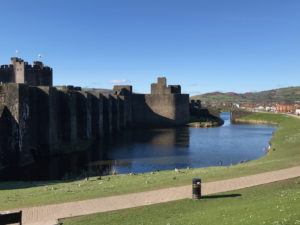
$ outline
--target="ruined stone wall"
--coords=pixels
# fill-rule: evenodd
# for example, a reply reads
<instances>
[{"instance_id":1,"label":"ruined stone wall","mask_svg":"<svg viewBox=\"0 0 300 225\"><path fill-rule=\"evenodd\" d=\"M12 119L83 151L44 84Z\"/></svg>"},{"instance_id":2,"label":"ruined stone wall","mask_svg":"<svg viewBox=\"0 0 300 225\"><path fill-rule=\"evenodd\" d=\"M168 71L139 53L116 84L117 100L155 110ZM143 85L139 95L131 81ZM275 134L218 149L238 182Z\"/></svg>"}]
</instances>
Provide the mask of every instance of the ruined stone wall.
<instances>
[{"instance_id":1,"label":"ruined stone wall","mask_svg":"<svg viewBox=\"0 0 300 225\"><path fill-rule=\"evenodd\" d=\"M12 61L12 63L14 71L14 82L17 83L25 83L25 62L22 60L17 58L13 58Z\"/></svg>"},{"instance_id":2,"label":"ruined stone wall","mask_svg":"<svg viewBox=\"0 0 300 225\"><path fill-rule=\"evenodd\" d=\"M41 157L45 157L51 154L59 153L59 133L58 128L60 124L61 120L59 120L59 93L56 88L46 86L42 86L36 87L29 86L29 113L30 146L32 154Z\"/></svg>"},{"instance_id":3,"label":"ruined stone wall","mask_svg":"<svg viewBox=\"0 0 300 225\"><path fill-rule=\"evenodd\" d=\"M111 134L113 129L112 121L113 117L112 115L113 105L112 100L113 102L112 96L108 94L104 94L103 97L103 127L105 136L107 136Z\"/></svg>"},{"instance_id":4,"label":"ruined stone wall","mask_svg":"<svg viewBox=\"0 0 300 225\"><path fill-rule=\"evenodd\" d=\"M86 92L80 91L75 91L74 94L75 94L76 102L76 107L75 111L76 117L76 122L77 126L76 128L77 132L75 140L76 139L80 139L84 140L85 139L89 139L91 136L91 116L90 105L88 101L87 94Z\"/></svg>"},{"instance_id":5,"label":"ruined stone wall","mask_svg":"<svg viewBox=\"0 0 300 225\"><path fill-rule=\"evenodd\" d=\"M32 86L52 86L52 69L48 67L40 68L36 66L27 65L25 68L25 75L24 83L25 83Z\"/></svg>"},{"instance_id":6,"label":"ruined stone wall","mask_svg":"<svg viewBox=\"0 0 300 225\"><path fill-rule=\"evenodd\" d=\"M10 83L14 82L14 71L12 66L10 65L3 65L1 66L0 67L0 82L3 83Z\"/></svg>"},{"instance_id":7,"label":"ruined stone wall","mask_svg":"<svg viewBox=\"0 0 300 225\"><path fill-rule=\"evenodd\" d=\"M77 137L77 121L76 114L77 116L76 109L76 98L75 93L73 90L63 89L58 89L57 104L57 128L58 140L62 143L74 143Z\"/></svg>"},{"instance_id":8,"label":"ruined stone wall","mask_svg":"<svg viewBox=\"0 0 300 225\"><path fill-rule=\"evenodd\" d=\"M155 83L151 84L151 94L158 94L160 95L165 94L163 95L172 94L181 94L181 86L179 85L168 85L167 87L167 81L166 77L160 77L157 79L157 83Z\"/></svg>"},{"instance_id":9,"label":"ruined stone wall","mask_svg":"<svg viewBox=\"0 0 300 225\"><path fill-rule=\"evenodd\" d=\"M0 120L0 168L9 165L23 164L24 165L32 162L33 158L30 148L30 136L29 113L29 91L28 86L19 84L4 84L0 86L0 111L1 115Z\"/></svg>"},{"instance_id":10,"label":"ruined stone wall","mask_svg":"<svg viewBox=\"0 0 300 225\"><path fill-rule=\"evenodd\" d=\"M119 107L120 113L119 118L120 128L126 127L130 127L132 124L132 91L133 89L131 85L115 85L113 88L114 94L118 96L119 96Z\"/></svg>"},{"instance_id":11,"label":"ruined stone wall","mask_svg":"<svg viewBox=\"0 0 300 225\"><path fill-rule=\"evenodd\" d=\"M45 86L30 86L23 84L4 84L0 86L0 168L15 165L25 165L32 162L35 158L48 157L53 155L75 151L82 150L89 145L91 140L100 140L113 132L117 132L124 127L125 116L124 111L124 103L121 97L109 94L105 96L98 92L87 92L69 87L65 87L57 88Z\"/></svg>"},{"instance_id":12,"label":"ruined stone wall","mask_svg":"<svg viewBox=\"0 0 300 225\"><path fill-rule=\"evenodd\" d=\"M90 103L91 117L91 121L88 121L88 123L91 123L91 137L95 139L99 139L99 138L103 137L104 132L103 131L103 97L100 93L96 92L92 92L87 94L89 105Z\"/></svg>"},{"instance_id":13,"label":"ruined stone wall","mask_svg":"<svg viewBox=\"0 0 300 225\"><path fill-rule=\"evenodd\" d=\"M131 127L133 122L133 114L132 99L132 95L125 95L124 97L123 95L124 101L124 127Z\"/></svg>"},{"instance_id":14,"label":"ruined stone wall","mask_svg":"<svg viewBox=\"0 0 300 225\"><path fill-rule=\"evenodd\" d=\"M132 94L132 110L133 126L175 126L184 125L188 123L189 119L189 95L181 94L150 94L146 95L142 94Z\"/></svg>"},{"instance_id":15,"label":"ruined stone wall","mask_svg":"<svg viewBox=\"0 0 300 225\"><path fill-rule=\"evenodd\" d=\"M171 94L171 90L168 86L167 88L167 79L164 77L160 77L157 79L157 83L155 83L151 84L151 94Z\"/></svg>"},{"instance_id":16,"label":"ruined stone wall","mask_svg":"<svg viewBox=\"0 0 300 225\"><path fill-rule=\"evenodd\" d=\"M31 65L19 58L15 57L14 57L10 59L12 60L10 65L1 65L0 68L0 82L5 83L18 83L27 84L33 86L52 86L53 82L53 73L51 68L43 65L43 63L37 61L32 64L34 65Z\"/></svg>"},{"instance_id":17,"label":"ruined stone wall","mask_svg":"<svg viewBox=\"0 0 300 225\"><path fill-rule=\"evenodd\" d=\"M117 133L132 126L174 126L183 125L187 123L189 119L189 96L181 94L152 94L148 95L136 94L132 94L132 86L118 86L115 91L107 92L103 93L95 90L86 91L70 86L55 87L43 86L29 86L25 84L15 84L11 83L0 85L0 168L15 165L25 165L32 162L36 158L46 158L54 155L76 151L84 150L94 140L104 140L112 135Z\"/></svg>"}]
</instances>

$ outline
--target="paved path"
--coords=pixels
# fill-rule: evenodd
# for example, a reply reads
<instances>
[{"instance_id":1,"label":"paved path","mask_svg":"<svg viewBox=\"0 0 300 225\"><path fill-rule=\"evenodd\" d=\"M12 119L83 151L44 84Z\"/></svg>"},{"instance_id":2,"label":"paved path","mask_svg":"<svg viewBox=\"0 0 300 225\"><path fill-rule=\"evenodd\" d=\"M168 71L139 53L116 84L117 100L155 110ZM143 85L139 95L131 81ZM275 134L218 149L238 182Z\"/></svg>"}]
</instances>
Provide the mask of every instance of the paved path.
<instances>
[{"instance_id":1,"label":"paved path","mask_svg":"<svg viewBox=\"0 0 300 225\"><path fill-rule=\"evenodd\" d=\"M284 114L298 119L300 119L300 116L293 114Z\"/></svg>"},{"instance_id":2,"label":"paved path","mask_svg":"<svg viewBox=\"0 0 300 225\"><path fill-rule=\"evenodd\" d=\"M26 225L52 225L56 223L57 219L91 214L94 213L104 212L154 204L189 198L191 197L191 185L176 187L144 192L108 197L94 199L81 201L58 204L27 208L23 209L23 223ZM291 168L269 172L259 174L207 183L202 184L202 193L205 195L241 189L258 185L284 180L297 177L300 177L300 166Z\"/></svg>"}]
</instances>

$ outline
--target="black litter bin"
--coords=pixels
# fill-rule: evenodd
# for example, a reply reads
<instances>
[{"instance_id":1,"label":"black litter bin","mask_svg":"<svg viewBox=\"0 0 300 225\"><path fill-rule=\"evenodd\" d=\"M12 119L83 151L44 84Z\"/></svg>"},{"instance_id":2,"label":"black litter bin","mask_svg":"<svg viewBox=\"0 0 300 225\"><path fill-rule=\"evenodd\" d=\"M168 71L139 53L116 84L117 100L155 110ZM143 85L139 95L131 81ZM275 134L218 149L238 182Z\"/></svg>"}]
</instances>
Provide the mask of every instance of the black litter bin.
<instances>
[{"instance_id":1,"label":"black litter bin","mask_svg":"<svg viewBox=\"0 0 300 225\"><path fill-rule=\"evenodd\" d=\"M194 178L192 181L192 198L195 199L200 199L201 197L201 179L197 178Z\"/></svg>"}]
</instances>

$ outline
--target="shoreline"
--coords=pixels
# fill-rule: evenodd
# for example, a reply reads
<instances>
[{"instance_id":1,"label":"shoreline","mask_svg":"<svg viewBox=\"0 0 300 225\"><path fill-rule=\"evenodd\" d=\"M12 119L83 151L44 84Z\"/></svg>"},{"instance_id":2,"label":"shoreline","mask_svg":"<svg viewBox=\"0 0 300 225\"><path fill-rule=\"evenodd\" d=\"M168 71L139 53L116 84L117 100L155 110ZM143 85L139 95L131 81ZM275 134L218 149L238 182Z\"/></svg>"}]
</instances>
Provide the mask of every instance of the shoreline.
<instances>
[{"instance_id":1,"label":"shoreline","mask_svg":"<svg viewBox=\"0 0 300 225\"><path fill-rule=\"evenodd\" d=\"M221 127L224 123L225 122L221 123L216 121L210 121L206 122L194 121L196 122L192 122L186 125L189 127L196 128L210 128Z\"/></svg>"},{"instance_id":2,"label":"shoreline","mask_svg":"<svg viewBox=\"0 0 300 225\"><path fill-rule=\"evenodd\" d=\"M278 123L273 122L269 121L262 120L246 119L240 118L236 118L231 122L234 124L257 124L270 125L274 125L278 126Z\"/></svg>"}]
</instances>

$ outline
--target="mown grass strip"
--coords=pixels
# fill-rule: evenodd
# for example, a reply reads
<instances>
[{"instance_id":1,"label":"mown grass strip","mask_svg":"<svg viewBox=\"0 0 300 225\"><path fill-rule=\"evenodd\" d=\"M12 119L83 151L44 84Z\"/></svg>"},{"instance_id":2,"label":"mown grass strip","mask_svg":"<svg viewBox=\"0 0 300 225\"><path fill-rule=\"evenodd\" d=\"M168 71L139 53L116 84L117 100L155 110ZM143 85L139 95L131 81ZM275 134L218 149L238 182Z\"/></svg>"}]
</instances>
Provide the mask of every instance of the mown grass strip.
<instances>
[{"instance_id":1,"label":"mown grass strip","mask_svg":"<svg viewBox=\"0 0 300 225\"><path fill-rule=\"evenodd\" d=\"M84 224L89 225L104 224L117 225L121 224L126 225L164 225L168 224L201 225L206 225L233 224L237 225L258 224L300 224L300 178L288 180L241 190L215 195L199 200L192 200L188 199L166 203L105 213L102 213L63 220L63 225L75 225Z\"/></svg>"}]
</instances>

